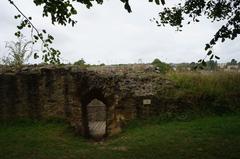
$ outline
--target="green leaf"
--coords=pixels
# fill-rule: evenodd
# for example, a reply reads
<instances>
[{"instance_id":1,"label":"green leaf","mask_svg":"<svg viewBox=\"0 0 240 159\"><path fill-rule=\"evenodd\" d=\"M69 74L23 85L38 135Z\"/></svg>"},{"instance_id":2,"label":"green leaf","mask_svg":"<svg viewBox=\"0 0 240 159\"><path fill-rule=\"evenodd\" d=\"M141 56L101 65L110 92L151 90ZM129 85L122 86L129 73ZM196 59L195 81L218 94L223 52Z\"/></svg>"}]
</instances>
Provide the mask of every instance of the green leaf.
<instances>
[{"instance_id":1,"label":"green leaf","mask_svg":"<svg viewBox=\"0 0 240 159\"><path fill-rule=\"evenodd\" d=\"M212 54L212 51L210 51L212 50L208 51L207 56L208 54L208 56Z\"/></svg>"},{"instance_id":2,"label":"green leaf","mask_svg":"<svg viewBox=\"0 0 240 159\"><path fill-rule=\"evenodd\" d=\"M217 59L219 59L221 58L215 55L216 60Z\"/></svg>"},{"instance_id":3,"label":"green leaf","mask_svg":"<svg viewBox=\"0 0 240 159\"><path fill-rule=\"evenodd\" d=\"M50 40L54 40L54 37L53 36L49 34L48 37Z\"/></svg>"},{"instance_id":4,"label":"green leaf","mask_svg":"<svg viewBox=\"0 0 240 159\"><path fill-rule=\"evenodd\" d=\"M32 36L37 40L40 38L36 35Z\"/></svg>"},{"instance_id":5,"label":"green leaf","mask_svg":"<svg viewBox=\"0 0 240 159\"><path fill-rule=\"evenodd\" d=\"M214 39L213 38L210 42L211 45L215 45L216 43Z\"/></svg>"},{"instance_id":6,"label":"green leaf","mask_svg":"<svg viewBox=\"0 0 240 159\"><path fill-rule=\"evenodd\" d=\"M128 2L125 2L125 6L124 7L129 13L132 12L131 8Z\"/></svg>"},{"instance_id":7,"label":"green leaf","mask_svg":"<svg viewBox=\"0 0 240 159\"><path fill-rule=\"evenodd\" d=\"M158 6L160 3L160 1L159 0L155 0L155 2Z\"/></svg>"},{"instance_id":8,"label":"green leaf","mask_svg":"<svg viewBox=\"0 0 240 159\"><path fill-rule=\"evenodd\" d=\"M165 5L165 0L161 0L162 5Z\"/></svg>"},{"instance_id":9,"label":"green leaf","mask_svg":"<svg viewBox=\"0 0 240 159\"><path fill-rule=\"evenodd\" d=\"M207 44L206 43L205 50L207 50L211 47L209 46L211 45Z\"/></svg>"},{"instance_id":10,"label":"green leaf","mask_svg":"<svg viewBox=\"0 0 240 159\"><path fill-rule=\"evenodd\" d=\"M72 12L70 13L74 15L77 14L77 10L73 8L72 7L70 11Z\"/></svg>"},{"instance_id":11,"label":"green leaf","mask_svg":"<svg viewBox=\"0 0 240 159\"><path fill-rule=\"evenodd\" d=\"M37 53L34 53L34 59L40 58L39 57Z\"/></svg>"}]
</instances>

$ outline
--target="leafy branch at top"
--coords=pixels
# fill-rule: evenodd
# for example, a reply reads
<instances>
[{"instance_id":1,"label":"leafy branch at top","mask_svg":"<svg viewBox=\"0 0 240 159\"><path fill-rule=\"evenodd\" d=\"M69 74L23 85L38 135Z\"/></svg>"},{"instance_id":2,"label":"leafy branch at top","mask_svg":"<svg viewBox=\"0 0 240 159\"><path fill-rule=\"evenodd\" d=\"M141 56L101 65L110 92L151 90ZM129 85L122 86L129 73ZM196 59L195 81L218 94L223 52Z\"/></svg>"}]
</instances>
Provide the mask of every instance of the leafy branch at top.
<instances>
[{"instance_id":1,"label":"leafy branch at top","mask_svg":"<svg viewBox=\"0 0 240 159\"><path fill-rule=\"evenodd\" d=\"M42 56L42 60L47 63L56 64L60 64L60 56L61 52L58 50L51 47L52 42L53 44L54 37L46 32L44 29L40 31L35 27L31 21L32 19L32 17L27 17L16 5L12 0L9 0L10 4L12 4L17 10L20 14L14 16L15 19L19 19L22 17L24 18L20 20L20 24L17 27L18 31L16 33L15 31L15 36L19 38L22 34L21 31L25 28L29 28L31 29L32 43L34 44L38 42L39 41L41 41L42 45L41 49L42 49L43 54ZM39 58L39 55L36 53L34 53L34 59ZM35 31L35 35L34 33Z\"/></svg>"},{"instance_id":2,"label":"leafy branch at top","mask_svg":"<svg viewBox=\"0 0 240 159\"><path fill-rule=\"evenodd\" d=\"M103 4L104 0L33 0L34 3L38 6L43 6L43 17L47 17L50 16L53 24L57 23L61 25L71 24L73 26L78 22L72 18L72 16L77 14L77 11L73 5L75 3L79 3L85 5L88 9L92 7L94 2L95 2L100 5ZM132 10L128 0L120 0L123 4L124 2L124 7L129 13L133 11ZM158 5L161 4L165 4L165 0L147 0L150 2L154 2Z\"/></svg>"},{"instance_id":3,"label":"leafy branch at top","mask_svg":"<svg viewBox=\"0 0 240 159\"><path fill-rule=\"evenodd\" d=\"M205 49L206 53L206 57L198 61L199 64L205 65L205 60L208 56L210 60L214 59L221 59L213 53L212 49L215 44L219 41L223 42L227 39L234 40L240 33L240 0L188 0L180 3L178 5L170 8L169 7L165 7L162 12L159 13L159 19L154 18L153 20L157 23L158 26L162 26L169 25L177 28L178 31L182 31L183 23L187 18L187 24L190 24L192 22L200 22L199 17L204 16L209 19L213 22L218 21L223 21L225 24L216 32L214 36L210 41L210 42L206 44Z\"/></svg>"},{"instance_id":4,"label":"leafy branch at top","mask_svg":"<svg viewBox=\"0 0 240 159\"><path fill-rule=\"evenodd\" d=\"M43 12L42 16L45 17L51 16L52 25L57 23L61 25L65 25L70 24L74 27L77 22L76 20L72 19L72 16L77 14L77 10L74 8L73 3L79 3L83 4L88 8L92 7L94 1L98 4L102 4L104 0L33 0L36 6L43 6ZM17 10L20 14L15 16L15 19L21 18L22 15L24 19L21 22L19 26L17 26L18 30L15 34L18 38L21 34L21 30L26 27L31 28L32 38L34 39L33 43L35 43L40 40L42 43L42 50L43 54L42 59L46 62L56 64L60 63L60 51L50 47L54 39L49 33L48 36L46 30L39 31L33 24L31 21L32 19L31 17L27 17L16 5L13 1L14 0L8 0ZM129 2L129 0L119 0L124 3L124 7L128 12L132 12ZM165 3L165 0L149 0L149 2L155 2L156 4ZM35 53L33 58L37 58L39 57L37 53ZM32 34L35 30L36 34Z\"/></svg>"}]
</instances>

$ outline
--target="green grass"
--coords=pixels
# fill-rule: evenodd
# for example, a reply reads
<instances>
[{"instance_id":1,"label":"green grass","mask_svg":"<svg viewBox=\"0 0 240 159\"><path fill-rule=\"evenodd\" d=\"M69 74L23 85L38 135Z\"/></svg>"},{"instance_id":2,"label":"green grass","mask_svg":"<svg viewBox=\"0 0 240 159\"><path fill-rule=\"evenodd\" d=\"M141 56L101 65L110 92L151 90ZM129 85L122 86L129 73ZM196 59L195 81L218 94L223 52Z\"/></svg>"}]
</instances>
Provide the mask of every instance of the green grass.
<instances>
[{"instance_id":1,"label":"green grass","mask_svg":"<svg viewBox=\"0 0 240 159\"><path fill-rule=\"evenodd\" d=\"M240 77L240 73L236 72L214 72L203 74L202 74L198 72L172 72L166 76L175 82L176 82L176 85L182 89L190 91L195 93L199 93L211 95L219 96L223 95L227 93L238 94L240 93L240 83L239 85Z\"/></svg>"},{"instance_id":2,"label":"green grass","mask_svg":"<svg viewBox=\"0 0 240 159\"><path fill-rule=\"evenodd\" d=\"M181 111L186 111L187 109L196 113L202 113L223 114L227 112L240 112L240 73L236 72L213 72L209 73L205 72L206 73L194 72L173 72L166 75L166 77L173 81L175 84L175 88L171 90L170 89L165 91L159 91L159 97L166 100L166 102L173 101L172 103L179 107ZM182 110L185 106L186 110Z\"/></svg>"},{"instance_id":3,"label":"green grass","mask_svg":"<svg viewBox=\"0 0 240 159\"><path fill-rule=\"evenodd\" d=\"M0 159L85 159L116 159L142 159L146 158L151 159L157 159L162 158L166 159L170 158L175 159L188 158L203 159L218 158L228 159L230 158L235 159L240 158L240 115L229 115L227 116L221 116L199 118L189 121L165 121L154 119L131 121L122 133L103 142L95 142L86 140L73 134L71 129L63 122L43 122L21 121L4 123L0 123Z\"/></svg>"}]
</instances>

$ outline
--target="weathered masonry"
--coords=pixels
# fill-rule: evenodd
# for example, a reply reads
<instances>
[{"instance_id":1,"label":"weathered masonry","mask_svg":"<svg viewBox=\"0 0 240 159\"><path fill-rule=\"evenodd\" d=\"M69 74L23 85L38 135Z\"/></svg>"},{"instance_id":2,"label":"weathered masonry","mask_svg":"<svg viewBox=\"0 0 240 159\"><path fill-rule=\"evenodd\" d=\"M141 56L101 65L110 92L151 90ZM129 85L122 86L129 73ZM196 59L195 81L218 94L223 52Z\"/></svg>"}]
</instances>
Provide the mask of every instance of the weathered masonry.
<instances>
[{"instance_id":1,"label":"weathered masonry","mask_svg":"<svg viewBox=\"0 0 240 159\"><path fill-rule=\"evenodd\" d=\"M53 66L27 66L18 70L4 69L0 70L0 120L8 120L17 118L26 117L37 119L56 117L66 119L75 129L79 133L87 137L100 137L112 135L121 131L121 126L126 121L138 117L145 117L154 114L159 113L161 102L156 96L159 91L163 91L172 87L171 82L156 74L149 75L139 74L128 74L118 75L113 73L105 74L79 69L78 67L68 66L57 67Z\"/></svg>"}]
</instances>

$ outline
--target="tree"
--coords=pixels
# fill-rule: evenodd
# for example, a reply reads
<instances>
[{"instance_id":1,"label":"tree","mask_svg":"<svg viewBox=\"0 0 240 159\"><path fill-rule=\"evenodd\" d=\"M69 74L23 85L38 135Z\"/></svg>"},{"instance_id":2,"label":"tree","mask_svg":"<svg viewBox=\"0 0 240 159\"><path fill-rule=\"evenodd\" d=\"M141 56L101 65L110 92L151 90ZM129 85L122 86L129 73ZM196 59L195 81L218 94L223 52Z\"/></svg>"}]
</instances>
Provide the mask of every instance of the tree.
<instances>
[{"instance_id":1,"label":"tree","mask_svg":"<svg viewBox=\"0 0 240 159\"><path fill-rule=\"evenodd\" d=\"M22 66L25 62L27 62L32 55L33 53L32 45L32 41L27 41L25 40L23 35L20 35L17 42L12 41L8 42L6 42L6 46L5 47L9 49L9 53L8 56L3 58L2 60L3 64L10 65L12 65L16 67Z\"/></svg>"},{"instance_id":2,"label":"tree","mask_svg":"<svg viewBox=\"0 0 240 159\"><path fill-rule=\"evenodd\" d=\"M75 62L74 65L85 65L86 62L85 62L83 58L81 58L81 59Z\"/></svg>"},{"instance_id":3,"label":"tree","mask_svg":"<svg viewBox=\"0 0 240 159\"><path fill-rule=\"evenodd\" d=\"M159 73L164 73L164 74L171 70L172 70L172 68L169 64L162 62L157 58L155 59L154 60L151 64L159 71L161 72Z\"/></svg>"},{"instance_id":4,"label":"tree","mask_svg":"<svg viewBox=\"0 0 240 159\"><path fill-rule=\"evenodd\" d=\"M218 59L220 58L214 54L212 48L220 39L223 43L227 39L235 39L240 33L240 0L187 0L183 2L179 0L179 4L176 6L169 8L170 7L165 7L162 12L159 13L159 18L152 18L157 24L159 26L164 26L168 24L171 26L177 27L178 32L182 30L184 20L187 20L187 24L190 24L192 22L199 22L199 17L204 16L211 20L212 22L221 21L225 23L216 33L210 42L206 44L205 48L207 56L204 58L198 61L200 63L205 64L205 60L208 56L212 60L213 58ZM52 1L48 0L32 0L38 6L43 6L43 16L50 16L53 24L67 25L68 24L75 25L77 21L71 18L72 16L77 14L77 10L75 8L73 4L79 3L86 5L87 8L90 8L93 4L94 1L98 4L102 4L104 0L56 0ZM9 0L10 3L15 6L22 16L26 17L25 18L18 27L20 30L26 26L27 26L35 30L38 33L34 36L36 40L41 39L44 46L46 48L43 52L45 53L43 57L44 61L52 63L59 63L59 59L60 51L48 46L52 43L53 39L51 36L44 39L45 29L41 32L37 30L35 26L31 22L31 18L24 15L18 7L14 4L13 0ZM129 0L119 0L124 3L124 7L128 12L132 11L129 4ZM154 2L158 5L160 4L164 5L166 0L147 0L150 2ZM20 35L20 31L16 32L16 36ZM15 18L19 18L18 14Z\"/></svg>"},{"instance_id":5,"label":"tree","mask_svg":"<svg viewBox=\"0 0 240 159\"><path fill-rule=\"evenodd\" d=\"M227 66L232 65L238 65L237 60L233 59L232 58L230 62L227 62Z\"/></svg>"},{"instance_id":6,"label":"tree","mask_svg":"<svg viewBox=\"0 0 240 159\"><path fill-rule=\"evenodd\" d=\"M204 69L211 70L217 70L218 67L217 62L218 61L210 60L206 62L206 68Z\"/></svg>"},{"instance_id":7,"label":"tree","mask_svg":"<svg viewBox=\"0 0 240 159\"><path fill-rule=\"evenodd\" d=\"M86 63L82 57L81 59L73 63L75 64L73 65L77 65L83 68L85 68L89 66L89 64L86 64Z\"/></svg>"},{"instance_id":8,"label":"tree","mask_svg":"<svg viewBox=\"0 0 240 159\"><path fill-rule=\"evenodd\" d=\"M232 59L230 63L232 65L237 65L237 60L233 59Z\"/></svg>"}]
</instances>

